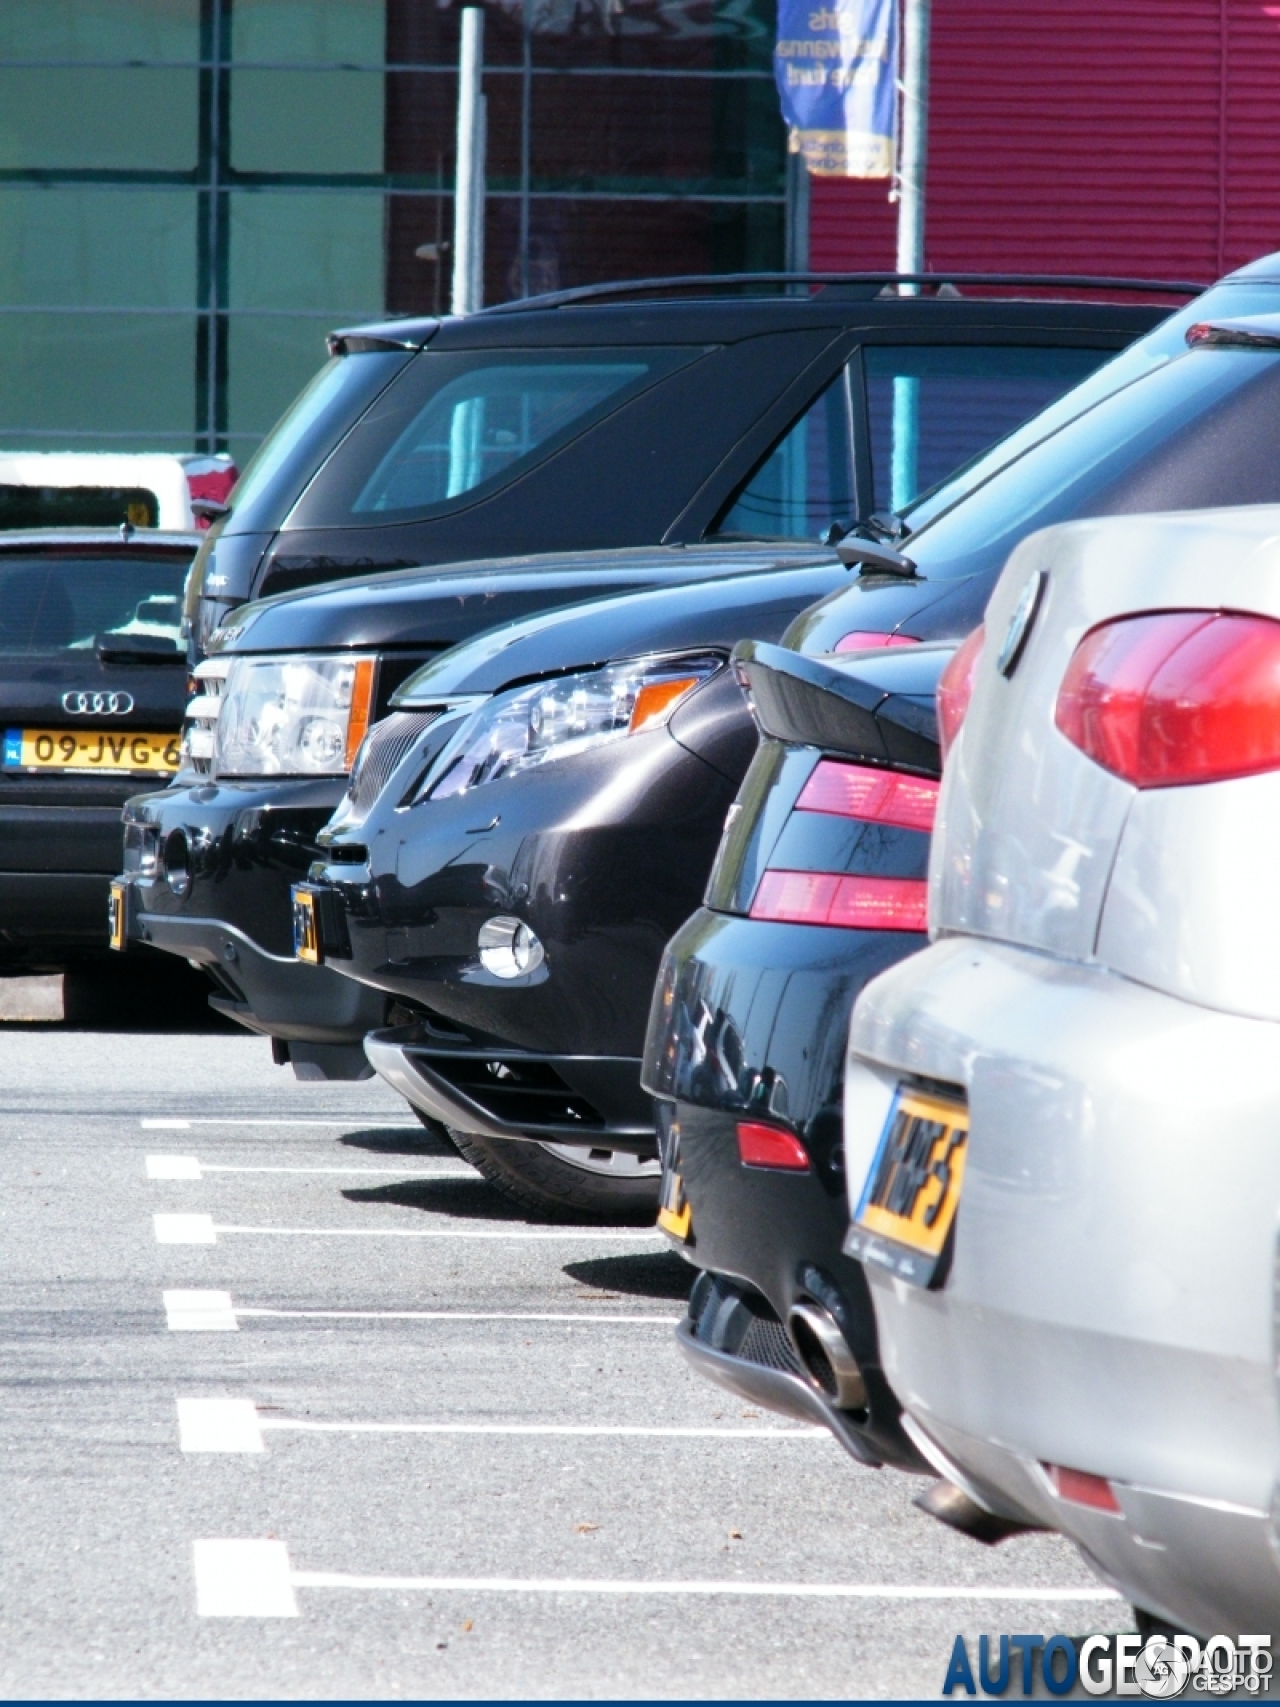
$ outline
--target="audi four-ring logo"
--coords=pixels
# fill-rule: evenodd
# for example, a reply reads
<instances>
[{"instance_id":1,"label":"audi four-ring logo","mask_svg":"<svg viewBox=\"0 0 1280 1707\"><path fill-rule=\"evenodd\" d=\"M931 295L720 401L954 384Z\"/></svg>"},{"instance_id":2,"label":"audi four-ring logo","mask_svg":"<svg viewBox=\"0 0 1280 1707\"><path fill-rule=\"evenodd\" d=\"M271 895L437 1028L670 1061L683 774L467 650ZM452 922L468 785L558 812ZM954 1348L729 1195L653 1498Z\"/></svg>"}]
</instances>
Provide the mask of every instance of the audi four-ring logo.
<instances>
[{"instance_id":1,"label":"audi four-ring logo","mask_svg":"<svg viewBox=\"0 0 1280 1707\"><path fill-rule=\"evenodd\" d=\"M126 715L134 709L134 699L128 692L102 692L74 691L63 694L61 702L64 711L72 715Z\"/></svg>"}]
</instances>

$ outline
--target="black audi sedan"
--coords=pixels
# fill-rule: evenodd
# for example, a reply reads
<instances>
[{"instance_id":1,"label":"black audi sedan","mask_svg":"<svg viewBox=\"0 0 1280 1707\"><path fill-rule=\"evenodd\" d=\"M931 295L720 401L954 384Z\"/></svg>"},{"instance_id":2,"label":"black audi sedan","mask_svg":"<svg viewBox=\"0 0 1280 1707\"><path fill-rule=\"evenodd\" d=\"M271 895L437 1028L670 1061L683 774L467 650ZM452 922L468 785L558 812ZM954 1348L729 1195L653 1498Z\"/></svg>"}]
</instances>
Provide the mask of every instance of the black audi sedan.
<instances>
[{"instance_id":1,"label":"black audi sedan","mask_svg":"<svg viewBox=\"0 0 1280 1707\"><path fill-rule=\"evenodd\" d=\"M826 529L905 500L1012 429L1158 322L1195 287L1096 281L1088 292L1019 279L927 280L915 296L901 295L891 274L682 279L582 288L449 319L404 319L343 330L329 338L330 359L269 436L241 477L195 566L187 612L196 654L232 609L246 600L372 571L557 551L581 552L764 532L813 540ZM770 454L808 410L808 428L779 461ZM762 461L768 472L746 497L743 490Z\"/></svg>"},{"instance_id":2,"label":"black audi sedan","mask_svg":"<svg viewBox=\"0 0 1280 1707\"><path fill-rule=\"evenodd\" d=\"M0 532L0 710L3 714L3 756L0 765L0 975L64 972L64 1002L69 1019L88 1022L109 1015L128 999L125 972L108 953L106 925L109 883L119 864L121 807L147 778L160 783L176 772L187 685L186 656L180 633L183 589L199 536L124 526L116 528ZM154 955L149 962L152 983L171 970Z\"/></svg>"},{"instance_id":3,"label":"black audi sedan","mask_svg":"<svg viewBox=\"0 0 1280 1707\"><path fill-rule=\"evenodd\" d=\"M672 1132L663 1224L680 1249L707 1272L681 1343L715 1378L764 1403L780 1356L812 1384L811 1399L844 1438L850 1425L836 1382L833 1348L859 1362L852 1324L864 1306L861 1278L840 1254L842 1230L830 1216L788 1210L805 1193L816 1206L823 1159L839 1150L843 1048L851 1005L865 980L922 944L923 916L900 913L892 936L873 920L824 912L824 897L862 867L802 861L789 876L787 836L815 845L813 806L797 789L827 761L849 758L814 718L783 766L765 750L745 783L703 906L679 932L667 951L646 1047L644 1085L665 1103L664 1126ZM960 646L941 681L943 709L962 688L990 588L1014 545L1031 531L1071 517L1276 502L1280 497L1280 313L1194 324L1184 335L1188 348L995 469L969 471L907 511L852 582L805 613L784 637L782 656L742 659L763 728L773 729L791 676L826 667L842 649L880 647L881 668L922 694L920 732L935 739L925 688L938 663L931 641ZM741 1149L742 1123L761 1120L795 1157L795 1169L751 1161ZM733 1072L707 1072L708 1041L727 1040ZM867 799L850 797L852 820L872 827L880 820ZM736 1339L715 1340L711 1323L742 1312ZM761 1118L758 1087L787 1087ZM816 1332L824 1310L842 1329L824 1343ZM915 826L916 856L922 859L927 825ZM839 548L852 559L861 547L852 536ZM745 1333L751 1315L767 1324L753 1337Z\"/></svg>"}]
</instances>

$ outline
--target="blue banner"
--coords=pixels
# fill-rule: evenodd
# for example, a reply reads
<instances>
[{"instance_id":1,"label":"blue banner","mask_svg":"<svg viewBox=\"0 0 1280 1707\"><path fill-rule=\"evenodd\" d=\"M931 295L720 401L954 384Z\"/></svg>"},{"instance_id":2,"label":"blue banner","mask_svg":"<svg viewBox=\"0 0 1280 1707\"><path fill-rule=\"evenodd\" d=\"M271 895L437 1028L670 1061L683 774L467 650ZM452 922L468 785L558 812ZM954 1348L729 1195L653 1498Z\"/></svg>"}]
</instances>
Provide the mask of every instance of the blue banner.
<instances>
[{"instance_id":1,"label":"blue banner","mask_svg":"<svg viewBox=\"0 0 1280 1707\"><path fill-rule=\"evenodd\" d=\"M814 175L871 178L892 177L895 162L896 88L898 45L897 0L779 0L775 76L792 150L802 153L809 172Z\"/></svg>"}]
</instances>

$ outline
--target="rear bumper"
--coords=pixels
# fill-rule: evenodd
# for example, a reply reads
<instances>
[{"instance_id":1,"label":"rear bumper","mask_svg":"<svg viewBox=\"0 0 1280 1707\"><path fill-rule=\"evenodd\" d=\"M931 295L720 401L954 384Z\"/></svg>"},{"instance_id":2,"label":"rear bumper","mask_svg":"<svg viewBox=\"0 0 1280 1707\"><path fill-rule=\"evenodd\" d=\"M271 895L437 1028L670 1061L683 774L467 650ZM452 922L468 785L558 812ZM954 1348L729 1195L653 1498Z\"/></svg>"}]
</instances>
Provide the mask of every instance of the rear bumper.
<instances>
[{"instance_id":1,"label":"rear bumper","mask_svg":"<svg viewBox=\"0 0 1280 1707\"><path fill-rule=\"evenodd\" d=\"M1268 1534L1278 1466L1273 1309L1280 1174L1274 1065L1280 1026L1187 1004L1097 968L973 938L948 938L877 981L860 1001L851 1033L846 1142L850 1178L858 1189L872 1163L893 1089L903 1072L967 1088L971 1123L950 1275L937 1290L907 1285L868 1262L885 1370L919 1425L999 1511L1019 1511L1070 1536L1129 1597L1193 1632L1274 1628L1280 1616L1280 1573ZM1121 1511L1102 1512L1056 1496L1041 1465L1060 1464L1110 1481Z\"/></svg>"},{"instance_id":2,"label":"rear bumper","mask_svg":"<svg viewBox=\"0 0 1280 1707\"><path fill-rule=\"evenodd\" d=\"M373 1032L365 1039L365 1054L381 1077L423 1113L451 1128L489 1138L597 1146L652 1158L658 1155L650 1102L639 1086L639 1060L625 1057L553 1056L499 1046L453 1044L425 1026L414 1025Z\"/></svg>"},{"instance_id":3,"label":"rear bumper","mask_svg":"<svg viewBox=\"0 0 1280 1707\"><path fill-rule=\"evenodd\" d=\"M0 969L18 971L55 970L69 961L108 953L108 896L110 879L106 874L61 871L39 872L0 872Z\"/></svg>"},{"instance_id":4,"label":"rear bumper","mask_svg":"<svg viewBox=\"0 0 1280 1707\"><path fill-rule=\"evenodd\" d=\"M55 969L70 960L107 953L107 907L109 879L120 863L123 836L119 804L49 805L0 803L0 860L7 869L0 870L0 969L17 971Z\"/></svg>"}]
</instances>

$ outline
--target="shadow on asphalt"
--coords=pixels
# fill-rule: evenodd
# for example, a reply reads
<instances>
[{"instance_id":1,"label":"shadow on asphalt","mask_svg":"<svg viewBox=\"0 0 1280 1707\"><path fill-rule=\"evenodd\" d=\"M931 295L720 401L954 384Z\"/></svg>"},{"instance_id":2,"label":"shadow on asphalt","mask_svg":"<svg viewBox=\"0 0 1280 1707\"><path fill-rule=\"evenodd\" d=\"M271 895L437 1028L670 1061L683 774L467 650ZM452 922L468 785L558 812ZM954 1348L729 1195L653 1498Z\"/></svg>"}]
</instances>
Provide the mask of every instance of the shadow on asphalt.
<instances>
[{"instance_id":1,"label":"shadow on asphalt","mask_svg":"<svg viewBox=\"0 0 1280 1707\"><path fill-rule=\"evenodd\" d=\"M686 1300L698 1272L673 1251L605 1257L578 1261L565 1265L563 1273L583 1285L607 1291L666 1299Z\"/></svg>"},{"instance_id":2,"label":"shadow on asphalt","mask_svg":"<svg viewBox=\"0 0 1280 1707\"><path fill-rule=\"evenodd\" d=\"M473 1178L462 1175L448 1180L409 1181L376 1187L343 1189L342 1196L353 1203L385 1203L416 1210L447 1214L455 1218L512 1221L537 1222L544 1218L506 1199L477 1174Z\"/></svg>"},{"instance_id":3,"label":"shadow on asphalt","mask_svg":"<svg viewBox=\"0 0 1280 1707\"><path fill-rule=\"evenodd\" d=\"M372 1128L345 1133L340 1140L341 1144L378 1154L391 1155L440 1157L458 1159L455 1147L446 1139L437 1137L424 1128L420 1131Z\"/></svg>"}]
</instances>

